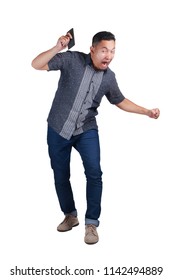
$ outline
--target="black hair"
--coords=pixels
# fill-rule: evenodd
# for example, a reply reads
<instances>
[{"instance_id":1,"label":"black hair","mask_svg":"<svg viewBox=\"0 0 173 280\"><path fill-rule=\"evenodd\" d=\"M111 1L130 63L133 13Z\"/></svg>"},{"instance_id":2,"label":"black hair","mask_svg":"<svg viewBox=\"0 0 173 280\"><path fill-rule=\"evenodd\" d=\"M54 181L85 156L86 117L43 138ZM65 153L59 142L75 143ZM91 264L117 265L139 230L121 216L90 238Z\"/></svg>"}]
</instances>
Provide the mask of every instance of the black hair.
<instances>
[{"instance_id":1,"label":"black hair","mask_svg":"<svg viewBox=\"0 0 173 280\"><path fill-rule=\"evenodd\" d=\"M92 41L92 46L96 45L97 44L101 41L104 40L109 40L107 41L111 40L114 40L115 42L115 38L114 34L113 34L110 32L104 31L102 31L97 33L93 36Z\"/></svg>"}]
</instances>

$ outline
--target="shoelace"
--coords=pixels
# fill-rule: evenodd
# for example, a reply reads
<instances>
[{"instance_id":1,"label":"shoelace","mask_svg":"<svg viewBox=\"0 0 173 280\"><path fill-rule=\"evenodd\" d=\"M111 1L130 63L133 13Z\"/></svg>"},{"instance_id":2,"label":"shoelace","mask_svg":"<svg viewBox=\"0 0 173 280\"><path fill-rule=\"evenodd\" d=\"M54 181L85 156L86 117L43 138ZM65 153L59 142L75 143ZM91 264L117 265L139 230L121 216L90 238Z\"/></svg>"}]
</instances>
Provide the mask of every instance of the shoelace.
<instances>
[{"instance_id":1,"label":"shoelace","mask_svg":"<svg viewBox=\"0 0 173 280\"><path fill-rule=\"evenodd\" d=\"M87 225L87 233L85 234L90 234L91 233L96 236L97 236L96 230L94 225L90 224L92 225Z\"/></svg>"},{"instance_id":2,"label":"shoelace","mask_svg":"<svg viewBox=\"0 0 173 280\"><path fill-rule=\"evenodd\" d=\"M71 217L69 216L71 215L67 215L64 219L62 223L63 224L64 223L68 223Z\"/></svg>"}]
</instances>

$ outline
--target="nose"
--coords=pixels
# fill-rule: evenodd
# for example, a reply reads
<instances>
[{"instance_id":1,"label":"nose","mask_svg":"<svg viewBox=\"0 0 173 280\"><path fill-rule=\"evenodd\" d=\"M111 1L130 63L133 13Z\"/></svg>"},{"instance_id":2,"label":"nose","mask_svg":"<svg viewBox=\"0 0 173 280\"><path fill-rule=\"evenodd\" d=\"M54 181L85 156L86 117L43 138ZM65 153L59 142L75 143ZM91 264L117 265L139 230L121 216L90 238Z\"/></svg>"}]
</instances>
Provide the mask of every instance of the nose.
<instances>
[{"instance_id":1,"label":"nose","mask_svg":"<svg viewBox=\"0 0 173 280\"><path fill-rule=\"evenodd\" d=\"M106 59L108 60L112 60L114 56L114 54L110 51L109 50L106 54Z\"/></svg>"}]
</instances>

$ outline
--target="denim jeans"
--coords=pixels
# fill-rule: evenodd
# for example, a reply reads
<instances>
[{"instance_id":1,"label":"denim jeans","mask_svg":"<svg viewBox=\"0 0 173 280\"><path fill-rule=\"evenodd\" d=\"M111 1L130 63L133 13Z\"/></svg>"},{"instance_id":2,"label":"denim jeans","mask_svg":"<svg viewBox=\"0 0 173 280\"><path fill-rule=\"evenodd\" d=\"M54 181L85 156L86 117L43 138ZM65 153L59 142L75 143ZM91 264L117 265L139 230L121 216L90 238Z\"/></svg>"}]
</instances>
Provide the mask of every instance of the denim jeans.
<instances>
[{"instance_id":1,"label":"denim jeans","mask_svg":"<svg viewBox=\"0 0 173 280\"><path fill-rule=\"evenodd\" d=\"M55 185L56 191L60 205L61 209L64 214L70 214L77 215L77 211L74 200L73 193L70 181L70 158L71 152L73 147L78 151L81 157L83 164L85 172L86 178L86 191L87 207L85 217L85 224L93 224L97 226L99 225L99 218L101 210L102 181L102 173L100 165L100 149L98 131L95 129L89 130L79 135L74 136L73 135L69 141L62 137L49 126L48 127L48 132L47 137L49 153L51 164L54 174Z\"/></svg>"}]
</instances>

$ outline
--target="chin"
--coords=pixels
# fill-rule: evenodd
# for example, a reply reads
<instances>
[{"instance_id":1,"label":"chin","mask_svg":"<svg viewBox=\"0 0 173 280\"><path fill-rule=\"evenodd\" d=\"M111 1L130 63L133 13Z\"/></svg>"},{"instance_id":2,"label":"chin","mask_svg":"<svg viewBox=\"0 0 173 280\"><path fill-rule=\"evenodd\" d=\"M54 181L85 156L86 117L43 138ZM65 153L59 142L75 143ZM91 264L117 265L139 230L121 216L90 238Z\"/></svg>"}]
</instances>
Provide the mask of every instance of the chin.
<instances>
[{"instance_id":1,"label":"chin","mask_svg":"<svg viewBox=\"0 0 173 280\"><path fill-rule=\"evenodd\" d=\"M94 66L95 70L99 70L97 71L101 70L99 71L103 70L102 71L107 69L108 67L108 65L104 66L105 65L99 65L97 66L98 67Z\"/></svg>"},{"instance_id":2,"label":"chin","mask_svg":"<svg viewBox=\"0 0 173 280\"><path fill-rule=\"evenodd\" d=\"M107 66L104 66L100 67L100 70L105 70L109 67Z\"/></svg>"}]
</instances>

